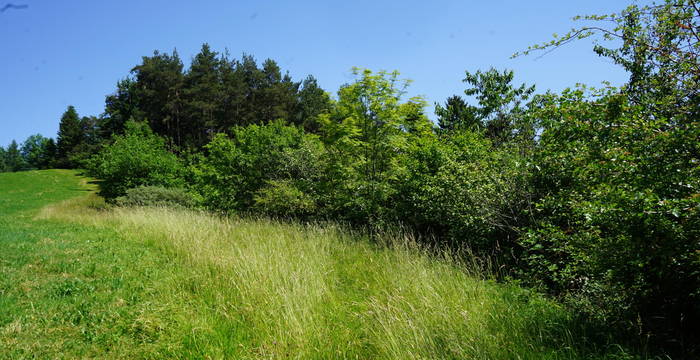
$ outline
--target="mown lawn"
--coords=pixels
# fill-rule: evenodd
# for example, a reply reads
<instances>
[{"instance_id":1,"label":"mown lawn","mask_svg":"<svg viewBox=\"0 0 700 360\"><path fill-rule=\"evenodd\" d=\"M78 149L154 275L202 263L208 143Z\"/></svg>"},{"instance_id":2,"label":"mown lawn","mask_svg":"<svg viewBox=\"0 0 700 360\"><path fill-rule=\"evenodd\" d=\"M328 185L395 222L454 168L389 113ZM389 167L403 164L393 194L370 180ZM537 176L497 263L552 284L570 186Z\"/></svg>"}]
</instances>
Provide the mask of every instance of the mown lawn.
<instances>
[{"instance_id":1,"label":"mown lawn","mask_svg":"<svg viewBox=\"0 0 700 360\"><path fill-rule=\"evenodd\" d=\"M597 346L586 341L580 326L566 310L543 297L513 285L497 284L448 257L427 256L402 239L392 247L382 247L330 225L306 226L251 219L224 219L193 211L145 208L123 209L106 207L94 193L94 186L72 171L51 170L0 174L0 358L14 359L33 358L168 358L257 359L280 358L313 359L549 359L629 358L616 346Z\"/></svg>"}]
</instances>

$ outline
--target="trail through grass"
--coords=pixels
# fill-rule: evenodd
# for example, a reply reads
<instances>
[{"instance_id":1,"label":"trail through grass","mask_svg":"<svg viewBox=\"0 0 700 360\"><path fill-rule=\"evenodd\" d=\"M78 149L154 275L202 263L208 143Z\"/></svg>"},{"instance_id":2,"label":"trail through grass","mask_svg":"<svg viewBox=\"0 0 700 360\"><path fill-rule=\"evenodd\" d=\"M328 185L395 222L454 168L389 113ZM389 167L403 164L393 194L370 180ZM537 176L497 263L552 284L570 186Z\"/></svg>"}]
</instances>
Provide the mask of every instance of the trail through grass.
<instances>
[{"instance_id":1,"label":"trail through grass","mask_svg":"<svg viewBox=\"0 0 700 360\"><path fill-rule=\"evenodd\" d=\"M0 358L64 358L359 359L565 359L625 357L615 347L595 349L584 338L568 311L538 295L512 285L501 285L474 275L445 257L428 256L411 246L380 247L332 226L306 226L259 220L224 219L192 211L145 208L122 209L106 208L84 179L69 171L52 171L0 174Z\"/></svg>"}]
</instances>

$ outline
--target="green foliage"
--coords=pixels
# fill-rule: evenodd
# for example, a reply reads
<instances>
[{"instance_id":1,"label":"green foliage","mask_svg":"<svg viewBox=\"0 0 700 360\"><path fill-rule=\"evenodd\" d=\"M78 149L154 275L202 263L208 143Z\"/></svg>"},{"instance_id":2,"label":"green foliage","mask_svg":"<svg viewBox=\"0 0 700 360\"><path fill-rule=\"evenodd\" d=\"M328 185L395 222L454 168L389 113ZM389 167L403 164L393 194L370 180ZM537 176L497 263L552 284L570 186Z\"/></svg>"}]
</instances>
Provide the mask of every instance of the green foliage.
<instances>
[{"instance_id":1,"label":"green foliage","mask_svg":"<svg viewBox=\"0 0 700 360\"><path fill-rule=\"evenodd\" d=\"M544 43L531 46L523 52L514 54L516 56L558 47L573 41L589 38L594 38L594 51L602 56L608 57L628 71L630 78L623 90L634 104L644 104L648 115L663 113L666 117L671 113L683 112L697 116L700 102L700 66L697 60L700 53L700 40L697 30L700 26L700 4L695 0L665 0L660 4L654 3L647 5L632 4L620 12L603 15L576 16L574 20L587 22L591 24L575 28L563 35ZM604 43L614 43L617 47L605 47Z\"/></svg>"},{"instance_id":2,"label":"green foliage","mask_svg":"<svg viewBox=\"0 0 700 360\"><path fill-rule=\"evenodd\" d=\"M137 82L133 79L128 77L117 82L117 88L114 93L107 96L105 100L105 110L103 115L100 120L99 128L101 137L108 140L113 134L122 135L126 122L130 120L143 119L145 116L139 108L138 103L140 99L137 95Z\"/></svg>"},{"instance_id":3,"label":"green foliage","mask_svg":"<svg viewBox=\"0 0 700 360\"><path fill-rule=\"evenodd\" d=\"M170 187L180 187L184 186L182 162L174 155L166 150L164 140L153 133L146 123L127 122L125 134L114 136L113 143L105 146L91 159L89 169L91 175L100 179L101 195L110 200L125 195L128 189L146 185Z\"/></svg>"},{"instance_id":4,"label":"green foliage","mask_svg":"<svg viewBox=\"0 0 700 360\"><path fill-rule=\"evenodd\" d=\"M23 170L27 170L26 169L28 165L25 160L22 156L19 146L15 140L13 140L4 153L4 162L6 171L14 172Z\"/></svg>"},{"instance_id":5,"label":"green foliage","mask_svg":"<svg viewBox=\"0 0 700 360\"><path fill-rule=\"evenodd\" d=\"M219 111L218 107L223 95L221 89L222 84L219 78L219 61L216 52L212 52L208 44L203 44L201 50L194 58L190 67L184 77L182 87L183 99L182 103L184 123L181 130L183 139L179 142L201 147L209 140L207 134L208 129L215 129L214 132L218 132L224 129L219 129L215 120Z\"/></svg>"},{"instance_id":6,"label":"green foliage","mask_svg":"<svg viewBox=\"0 0 700 360\"><path fill-rule=\"evenodd\" d=\"M122 123L130 120L147 121L154 132L159 135L172 139L179 145L185 144L184 136L197 135L197 133L189 134L193 130L186 120L180 118L181 108L182 86L184 79L183 64L175 50L172 55L155 51L151 57L142 56L142 63L134 67L131 71L134 77L134 84L129 81L121 83L115 95L107 98L109 116L114 122L113 126L117 131Z\"/></svg>"},{"instance_id":7,"label":"green foliage","mask_svg":"<svg viewBox=\"0 0 700 360\"><path fill-rule=\"evenodd\" d=\"M292 180L269 180L266 185L257 191L254 196L254 200L253 209L261 213L271 215L277 217L302 218L314 214L317 210L316 200L313 196L298 189Z\"/></svg>"},{"instance_id":8,"label":"green foliage","mask_svg":"<svg viewBox=\"0 0 700 360\"><path fill-rule=\"evenodd\" d=\"M329 157L329 204L334 215L356 222L373 224L390 219L390 199L397 194L394 184L403 170L398 161L400 154L405 151L413 140L431 133L432 126L423 113L424 101L419 96L402 103L401 98L408 81L400 81L398 72L389 73L382 71L375 74L369 70L354 68L353 73L359 78L353 83L342 87L338 92L338 99L332 112L320 115L322 137L328 149Z\"/></svg>"},{"instance_id":9,"label":"green foliage","mask_svg":"<svg viewBox=\"0 0 700 360\"><path fill-rule=\"evenodd\" d=\"M539 198L536 204L536 223L522 239L530 272L547 283L550 288L592 302L596 315L624 323L640 318L642 329L660 338L680 337L695 333L700 319L700 246L697 241L700 236L700 169L698 165L700 149L700 124L694 119L682 127L673 126L674 119L649 117L642 106L632 104L626 96L611 90L591 99L585 98L583 91L577 90L550 97L538 115L546 120L535 162L534 182Z\"/></svg>"},{"instance_id":10,"label":"green foliage","mask_svg":"<svg viewBox=\"0 0 700 360\"><path fill-rule=\"evenodd\" d=\"M298 106L293 123L300 125L308 132L318 133L320 125L317 118L322 114L331 110L332 106L332 102L330 96L318 85L317 81L313 76L309 75L303 82L298 94L299 100Z\"/></svg>"},{"instance_id":11,"label":"green foliage","mask_svg":"<svg viewBox=\"0 0 700 360\"><path fill-rule=\"evenodd\" d=\"M179 188L167 188L160 186L142 186L126 190L126 195L116 198L116 204L120 206L146 206L192 208L197 206L197 201L192 195L183 189Z\"/></svg>"},{"instance_id":12,"label":"green foliage","mask_svg":"<svg viewBox=\"0 0 700 360\"><path fill-rule=\"evenodd\" d=\"M21 150L22 157L23 157L29 168L38 169L47 169L54 160L55 152L55 144L52 139L48 139L39 134L36 134L28 137L22 145Z\"/></svg>"},{"instance_id":13,"label":"green foliage","mask_svg":"<svg viewBox=\"0 0 700 360\"><path fill-rule=\"evenodd\" d=\"M593 25L577 28L549 42L531 47L524 53L561 46L571 41L593 37L596 53L611 59L629 72L630 80L619 90L607 89L587 98L582 90L567 90L559 96L544 97L537 115L544 126L535 162L537 170L534 183L540 198L537 203L536 222L522 240L531 275L536 274L553 290L567 294L575 303L608 320L632 327L666 349L686 353L697 353L700 318L700 273L698 213L700 209L699 142L700 69L698 65L700 7L696 0L667 0L660 4L631 5L619 13L576 17ZM603 45L614 40L612 49Z\"/></svg>"},{"instance_id":14,"label":"green foliage","mask_svg":"<svg viewBox=\"0 0 700 360\"><path fill-rule=\"evenodd\" d=\"M261 88L256 99L259 114L258 119L258 123L269 123L276 120L280 120L293 121L298 101L297 96L300 83L292 81L291 76L287 73L283 75L280 68L275 61L270 58L264 61L260 70L261 80Z\"/></svg>"},{"instance_id":15,"label":"green foliage","mask_svg":"<svg viewBox=\"0 0 700 360\"><path fill-rule=\"evenodd\" d=\"M61 167L70 168L76 167L77 164L71 160L71 157L74 153L77 147L81 145L85 140L85 136L78 113L73 106L69 106L62 116L60 121L57 139L57 166Z\"/></svg>"},{"instance_id":16,"label":"green foliage","mask_svg":"<svg viewBox=\"0 0 700 360\"><path fill-rule=\"evenodd\" d=\"M466 72L466 78L462 81L470 86L463 92L468 96L476 99L477 105L467 104L459 95L448 98L445 108L438 104L435 110L440 128L446 130L460 129L473 131L484 130L487 137L491 139L494 145L499 145L513 139L516 134L529 130L530 136L535 136L522 119L526 108L523 104L527 102L534 91L536 87L523 84L517 87L512 85L514 72L509 70L499 71L492 68L485 72L478 71L474 73Z\"/></svg>"},{"instance_id":17,"label":"green foliage","mask_svg":"<svg viewBox=\"0 0 700 360\"><path fill-rule=\"evenodd\" d=\"M531 193L529 183L529 174L525 160L515 149L493 149L491 141L478 132L460 130L441 137L424 137L412 143L402 160L405 170L400 182L396 203L397 216L404 222L425 233L430 233L454 247L465 247L483 253L495 254L513 248L513 241L523 220L523 211L529 207Z\"/></svg>"},{"instance_id":18,"label":"green foliage","mask_svg":"<svg viewBox=\"0 0 700 360\"><path fill-rule=\"evenodd\" d=\"M315 136L306 134L300 129L278 121L265 125L252 125L233 129L231 138L219 133L205 148L206 154L191 168L196 186L204 198L207 205L215 209L233 211L250 209L255 203L255 194L264 187L269 180L293 179L295 189L302 191L312 191L314 181L321 176L320 153L322 149L319 141ZM266 190L258 196L269 196L275 187Z\"/></svg>"},{"instance_id":19,"label":"green foliage","mask_svg":"<svg viewBox=\"0 0 700 360\"><path fill-rule=\"evenodd\" d=\"M7 170L6 159L6 151L1 145L0 147L0 172L5 172L9 170Z\"/></svg>"},{"instance_id":20,"label":"green foliage","mask_svg":"<svg viewBox=\"0 0 700 360\"><path fill-rule=\"evenodd\" d=\"M571 312L533 291L483 280L484 274L444 256L431 256L411 246L396 245L393 249L380 248L360 236L353 236L331 225L299 225L262 220L224 218L182 209L112 207L95 211L99 199L90 191L95 187L72 171L54 170L0 174L0 210L3 215L0 236L1 271L0 282L0 358L67 358L126 359L142 358L321 359L401 359L424 358L465 359L637 359L618 346L594 345ZM407 244L400 237L393 242Z\"/></svg>"},{"instance_id":21,"label":"green foliage","mask_svg":"<svg viewBox=\"0 0 700 360\"><path fill-rule=\"evenodd\" d=\"M467 130L479 130L482 126L481 122L476 117L474 106L469 105L462 97L455 95L448 98L444 107L440 104L436 104L435 109L435 113L438 118L438 125L440 129L450 131L458 129Z\"/></svg>"},{"instance_id":22,"label":"green foliage","mask_svg":"<svg viewBox=\"0 0 700 360\"><path fill-rule=\"evenodd\" d=\"M96 116L86 116L81 118L79 123L80 125L82 136L80 143L77 144L69 154L69 163L71 163L73 167L83 168L87 166L90 158L99 150L102 139L100 135L99 125L100 121Z\"/></svg>"},{"instance_id":23,"label":"green foliage","mask_svg":"<svg viewBox=\"0 0 700 360\"><path fill-rule=\"evenodd\" d=\"M260 67L252 56L245 55L239 60L230 58L227 53L221 54L211 49L208 44L203 44L199 53L195 55L189 69L185 69L176 51L171 54L156 51L152 56L143 57L141 63L132 69L133 76L118 83L116 92L106 98L105 115L100 124L101 135L105 138L113 134L121 134L126 120L147 121L155 133L166 138L170 148L182 150L199 149L218 133L231 134L231 128L253 124L264 124L279 120L286 121L312 131L318 130L317 116L330 108L330 99L313 77L309 77L302 83L293 81L290 75L283 72L275 61L267 58Z\"/></svg>"}]
</instances>

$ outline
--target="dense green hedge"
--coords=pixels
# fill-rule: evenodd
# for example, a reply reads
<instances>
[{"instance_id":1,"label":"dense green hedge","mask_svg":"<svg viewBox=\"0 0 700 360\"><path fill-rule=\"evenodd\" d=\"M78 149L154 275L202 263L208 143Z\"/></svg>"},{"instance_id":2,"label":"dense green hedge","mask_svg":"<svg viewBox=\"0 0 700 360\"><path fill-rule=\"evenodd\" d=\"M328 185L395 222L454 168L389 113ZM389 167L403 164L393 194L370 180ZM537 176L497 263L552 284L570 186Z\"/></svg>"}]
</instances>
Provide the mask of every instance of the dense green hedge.
<instances>
[{"instance_id":1,"label":"dense green hedge","mask_svg":"<svg viewBox=\"0 0 700 360\"><path fill-rule=\"evenodd\" d=\"M547 120L533 162L537 167L533 173L533 185L538 196L533 224L525 228L520 242L525 248L526 273L539 279L555 292L567 294L577 305L602 318L627 323L638 317L657 335L679 339L682 333L697 333L700 320L700 168L697 163L700 152L700 123L695 119L649 118L642 106L630 104L622 94L612 92L587 100L582 91L568 91L559 96L550 97L538 115Z\"/></svg>"}]
</instances>

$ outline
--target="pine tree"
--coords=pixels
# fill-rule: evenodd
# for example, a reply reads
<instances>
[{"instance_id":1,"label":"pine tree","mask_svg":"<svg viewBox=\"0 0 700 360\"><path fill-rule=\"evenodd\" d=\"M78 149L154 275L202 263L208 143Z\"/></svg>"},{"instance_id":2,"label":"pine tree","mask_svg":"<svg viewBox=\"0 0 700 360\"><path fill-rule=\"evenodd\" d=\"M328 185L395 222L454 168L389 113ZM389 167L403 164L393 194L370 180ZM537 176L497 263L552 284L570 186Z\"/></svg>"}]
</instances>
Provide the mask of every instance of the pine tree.
<instances>
[{"instance_id":1,"label":"pine tree","mask_svg":"<svg viewBox=\"0 0 700 360\"><path fill-rule=\"evenodd\" d=\"M105 100L105 113L101 118L99 123L100 137L104 139L108 139L115 134L123 134L125 124L129 119L140 120L144 120L144 115L138 104L139 99L136 89L137 84L135 80L131 78L127 78L117 82L117 90L112 94L107 96Z\"/></svg>"},{"instance_id":2,"label":"pine tree","mask_svg":"<svg viewBox=\"0 0 700 360\"><path fill-rule=\"evenodd\" d=\"M132 69L135 78L134 93L138 107L138 112L132 112L128 115L137 120L146 119L154 132L159 135L167 137L177 145L181 145L185 134L180 122L182 102L183 70L183 65L176 50L172 55L155 51L152 57L142 57L142 64L137 66ZM134 106L133 102L129 106ZM123 118L121 120L129 121Z\"/></svg>"},{"instance_id":3,"label":"pine tree","mask_svg":"<svg viewBox=\"0 0 700 360\"><path fill-rule=\"evenodd\" d=\"M448 131L459 129L477 130L482 128L482 123L477 117L476 112L476 108L466 103L462 97L455 95L448 98L444 107L440 104L436 104L435 113L438 117L438 124L440 129Z\"/></svg>"},{"instance_id":4,"label":"pine tree","mask_svg":"<svg viewBox=\"0 0 700 360\"><path fill-rule=\"evenodd\" d=\"M236 72L242 80L244 84L244 93L240 105L240 109L238 113L239 118L237 124L243 126L259 122L259 109L258 105L260 96L260 90L263 86L263 74L257 66L257 64L253 56L243 54L241 59L236 68Z\"/></svg>"},{"instance_id":5,"label":"pine tree","mask_svg":"<svg viewBox=\"0 0 700 360\"><path fill-rule=\"evenodd\" d=\"M280 120L291 121L295 110L297 101L297 94L300 83L292 81L289 74L282 75L280 68L275 61L271 59L267 59L263 64L262 73L263 82L260 91L260 96L257 97L257 108L260 114L258 118L259 122L264 123L269 123L276 120Z\"/></svg>"},{"instance_id":6,"label":"pine tree","mask_svg":"<svg viewBox=\"0 0 700 360\"><path fill-rule=\"evenodd\" d=\"M233 127L241 124L243 119L242 112L246 104L246 97L248 89L245 82L241 71L237 71L240 64L237 60L229 60L225 53L220 60L219 67L221 75L221 109L222 113L217 125L219 132L226 132Z\"/></svg>"},{"instance_id":7,"label":"pine tree","mask_svg":"<svg viewBox=\"0 0 700 360\"><path fill-rule=\"evenodd\" d=\"M303 81L301 89L298 93L298 104L292 122L297 125L302 127L309 132L318 132L319 128L318 117L322 113L330 111L332 104L330 97L323 89L319 87L317 81L313 76L310 75Z\"/></svg>"},{"instance_id":8,"label":"pine tree","mask_svg":"<svg viewBox=\"0 0 700 360\"><path fill-rule=\"evenodd\" d=\"M220 69L220 61L217 57L218 53L211 50L209 44L204 43L200 52L194 58L184 80L184 106L186 115L184 127L188 136L187 145L198 147L204 145L214 133L220 130L219 125L222 114L222 89Z\"/></svg>"},{"instance_id":9,"label":"pine tree","mask_svg":"<svg viewBox=\"0 0 700 360\"><path fill-rule=\"evenodd\" d=\"M72 168L76 166L70 159L72 153L84 140L84 135L78 114L73 106L69 106L62 116L60 121L57 139L57 166L68 168Z\"/></svg>"},{"instance_id":10,"label":"pine tree","mask_svg":"<svg viewBox=\"0 0 700 360\"><path fill-rule=\"evenodd\" d=\"M55 140L52 138L48 138L45 144L45 162L46 163L42 164L43 168L51 168L57 166L57 146Z\"/></svg>"},{"instance_id":11,"label":"pine tree","mask_svg":"<svg viewBox=\"0 0 700 360\"><path fill-rule=\"evenodd\" d=\"M13 172L27 169L26 168L26 164L22 156L20 151L19 146L14 139L10 145L9 145L5 155L5 160L6 166L8 170Z\"/></svg>"},{"instance_id":12,"label":"pine tree","mask_svg":"<svg viewBox=\"0 0 700 360\"><path fill-rule=\"evenodd\" d=\"M1 145L0 148L0 172L5 172L7 171L6 164L6 151Z\"/></svg>"}]
</instances>

